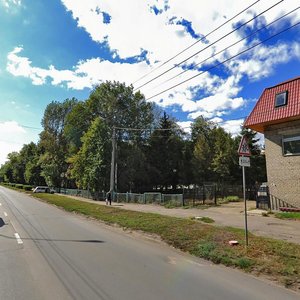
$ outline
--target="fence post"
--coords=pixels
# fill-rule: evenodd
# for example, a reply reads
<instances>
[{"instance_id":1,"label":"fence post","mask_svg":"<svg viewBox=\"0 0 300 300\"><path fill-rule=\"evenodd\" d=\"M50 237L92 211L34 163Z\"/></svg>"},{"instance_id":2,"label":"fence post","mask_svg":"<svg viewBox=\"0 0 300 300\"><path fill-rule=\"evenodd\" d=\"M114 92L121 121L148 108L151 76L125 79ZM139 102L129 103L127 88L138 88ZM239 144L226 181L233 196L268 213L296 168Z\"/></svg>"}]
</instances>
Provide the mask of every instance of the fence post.
<instances>
[{"instance_id":1,"label":"fence post","mask_svg":"<svg viewBox=\"0 0 300 300\"><path fill-rule=\"evenodd\" d=\"M215 205L217 205L217 201L216 192L216 185L214 185L214 201Z\"/></svg>"},{"instance_id":2,"label":"fence post","mask_svg":"<svg viewBox=\"0 0 300 300\"><path fill-rule=\"evenodd\" d=\"M184 194L182 194L182 206L184 206L185 205L184 200Z\"/></svg>"}]
</instances>

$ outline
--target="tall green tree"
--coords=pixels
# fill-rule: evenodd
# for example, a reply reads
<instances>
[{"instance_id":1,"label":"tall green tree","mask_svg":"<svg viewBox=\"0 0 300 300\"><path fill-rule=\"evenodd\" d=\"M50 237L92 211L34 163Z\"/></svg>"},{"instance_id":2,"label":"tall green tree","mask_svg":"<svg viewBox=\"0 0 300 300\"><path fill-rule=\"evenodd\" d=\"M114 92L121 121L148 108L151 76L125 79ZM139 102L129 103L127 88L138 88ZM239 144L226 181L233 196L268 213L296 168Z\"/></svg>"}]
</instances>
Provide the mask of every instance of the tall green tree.
<instances>
[{"instance_id":1,"label":"tall green tree","mask_svg":"<svg viewBox=\"0 0 300 300\"><path fill-rule=\"evenodd\" d=\"M42 124L44 129L40 135L40 146L42 149L43 154L40 158L40 162L42 169L42 175L48 185L53 186L60 187L66 183L68 166L67 160L68 158L69 143L64 133L65 126L68 115L76 104L78 100L74 99L67 99L62 103L54 101L47 106L42 120Z\"/></svg>"},{"instance_id":2,"label":"tall green tree","mask_svg":"<svg viewBox=\"0 0 300 300\"><path fill-rule=\"evenodd\" d=\"M24 145L24 146L20 152L20 154L23 158L25 165L25 170L24 177L27 184L38 186L39 185L45 185L45 181L43 177L41 176L42 170L42 168L39 162L41 154L41 150L39 146L32 142L27 145Z\"/></svg>"},{"instance_id":3,"label":"tall green tree","mask_svg":"<svg viewBox=\"0 0 300 300\"><path fill-rule=\"evenodd\" d=\"M182 165L184 144L182 139L183 133L175 122L165 112L161 119L159 128L153 132L149 141L148 156L148 160L152 170L151 178L154 185L167 189L170 185L174 191L180 182L180 178L182 173Z\"/></svg>"},{"instance_id":4,"label":"tall green tree","mask_svg":"<svg viewBox=\"0 0 300 300\"><path fill-rule=\"evenodd\" d=\"M210 168L214 173L214 181L219 183L230 182L232 181L231 170L233 165L236 163L235 158L236 156L234 147L235 143L230 134L225 131L222 127L215 127L212 131L213 138L214 142L214 147L213 145L214 151L213 156Z\"/></svg>"},{"instance_id":5,"label":"tall green tree","mask_svg":"<svg viewBox=\"0 0 300 300\"><path fill-rule=\"evenodd\" d=\"M213 180L212 163L215 151L214 146L215 140L213 132L217 125L201 116L194 121L191 127L191 131L192 143L194 147L193 154L193 159L194 173L195 183L202 184L206 181L210 181Z\"/></svg>"},{"instance_id":6,"label":"tall green tree","mask_svg":"<svg viewBox=\"0 0 300 300\"><path fill-rule=\"evenodd\" d=\"M109 186L110 157L111 151L111 143L107 126L104 121L97 117L92 123L89 129L82 138L82 146L78 153L69 160L72 164L71 175L76 181L78 187L95 191L108 190Z\"/></svg>"}]
</instances>

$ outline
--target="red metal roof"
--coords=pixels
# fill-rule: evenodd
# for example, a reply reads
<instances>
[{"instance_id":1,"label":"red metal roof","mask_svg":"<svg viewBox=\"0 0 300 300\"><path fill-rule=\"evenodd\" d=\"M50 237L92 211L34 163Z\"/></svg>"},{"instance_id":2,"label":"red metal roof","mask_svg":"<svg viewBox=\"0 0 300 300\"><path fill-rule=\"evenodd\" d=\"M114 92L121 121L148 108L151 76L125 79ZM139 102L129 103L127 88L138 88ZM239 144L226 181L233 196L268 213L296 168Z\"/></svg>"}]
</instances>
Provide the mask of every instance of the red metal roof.
<instances>
[{"instance_id":1,"label":"red metal roof","mask_svg":"<svg viewBox=\"0 0 300 300\"><path fill-rule=\"evenodd\" d=\"M266 88L259 99L254 108L246 120L244 126L252 129L259 132L264 132L264 128L269 125L274 124L286 122L290 120L300 119L300 77L297 77L284 82L278 84L272 87ZM275 107L275 98L276 94L280 93L288 90L288 95L287 104L279 107Z\"/></svg>"}]
</instances>

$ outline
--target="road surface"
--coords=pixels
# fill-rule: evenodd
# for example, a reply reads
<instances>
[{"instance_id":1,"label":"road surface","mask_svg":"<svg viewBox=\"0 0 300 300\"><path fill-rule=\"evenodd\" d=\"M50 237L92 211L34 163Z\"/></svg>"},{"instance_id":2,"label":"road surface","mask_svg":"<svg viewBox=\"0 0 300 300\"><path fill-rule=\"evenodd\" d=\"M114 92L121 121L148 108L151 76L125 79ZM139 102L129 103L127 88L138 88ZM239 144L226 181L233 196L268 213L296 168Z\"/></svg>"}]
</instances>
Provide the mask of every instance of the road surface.
<instances>
[{"instance_id":1,"label":"road surface","mask_svg":"<svg viewBox=\"0 0 300 300\"><path fill-rule=\"evenodd\" d=\"M110 227L95 221L69 213L20 193L0 187L0 299L28 299L32 300L51 299L65 299L156 300L164 299L177 300L199 299L203 300L224 299L232 300L239 299L247 300L260 299L299 299L299 295L266 281L252 277L239 271L220 266L216 266L204 261L179 252L158 241L144 237L138 234L127 233L117 228Z\"/></svg>"}]
</instances>

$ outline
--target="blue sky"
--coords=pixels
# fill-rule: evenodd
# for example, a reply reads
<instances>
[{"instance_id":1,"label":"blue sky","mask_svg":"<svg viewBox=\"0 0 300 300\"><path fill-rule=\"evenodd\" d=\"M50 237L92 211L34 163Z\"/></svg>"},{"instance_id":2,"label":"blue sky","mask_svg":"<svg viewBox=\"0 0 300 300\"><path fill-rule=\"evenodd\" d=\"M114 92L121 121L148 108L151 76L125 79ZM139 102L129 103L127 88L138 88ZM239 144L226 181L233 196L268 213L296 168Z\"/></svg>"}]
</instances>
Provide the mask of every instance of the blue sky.
<instances>
[{"instance_id":1,"label":"blue sky","mask_svg":"<svg viewBox=\"0 0 300 300\"><path fill-rule=\"evenodd\" d=\"M260 0L248 10L171 61L159 68L161 64L217 27L256 1L224 0L199 1L190 0L187 6L184 0L130 0L126 1L112 0L56 0L46 1L24 0L0 0L0 164L5 161L8 152L20 150L23 144L32 141L37 142L41 120L46 106L53 100L62 101L67 98L75 97L81 100L87 99L93 86L107 80L118 80L129 85L151 71L149 75L133 84L137 88L195 53L201 51L183 65L176 66L169 72L141 88L146 98L150 98L165 110L177 118L180 124L187 130L190 124L197 116L202 115L217 122L232 134L236 134L244 117L249 114L264 88L277 83L300 75L300 25L217 68L196 77L192 80L173 88L177 84L236 54L282 30L300 21L300 9L249 38L232 47L193 69L189 66L197 64L299 6L298 0L285 0L240 29L224 38L223 37L239 25L264 11L279 1ZM181 72L183 68L188 68L187 72L165 83L170 78ZM170 89L156 97L150 97L166 89ZM221 42L210 45L221 38Z\"/></svg>"}]
</instances>

